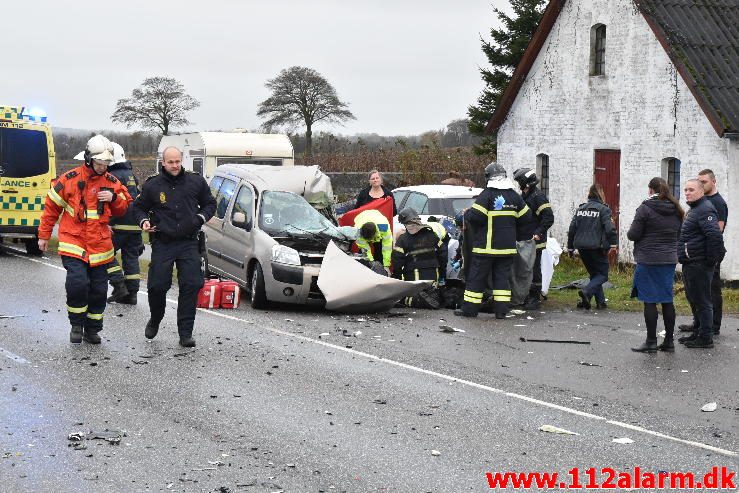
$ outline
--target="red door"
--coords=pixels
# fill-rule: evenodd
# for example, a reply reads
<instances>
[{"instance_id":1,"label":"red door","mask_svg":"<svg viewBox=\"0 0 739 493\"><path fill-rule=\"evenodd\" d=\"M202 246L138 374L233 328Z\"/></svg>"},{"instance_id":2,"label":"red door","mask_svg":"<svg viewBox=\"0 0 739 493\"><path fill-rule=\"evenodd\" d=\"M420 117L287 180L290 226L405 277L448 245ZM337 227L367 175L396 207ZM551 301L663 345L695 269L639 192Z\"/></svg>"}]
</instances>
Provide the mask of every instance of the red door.
<instances>
[{"instance_id":1,"label":"red door","mask_svg":"<svg viewBox=\"0 0 739 493\"><path fill-rule=\"evenodd\" d=\"M619 223L620 191L620 150L595 150L594 179L596 183L600 183L603 187L607 204L611 209L617 232Z\"/></svg>"}]
</instances>

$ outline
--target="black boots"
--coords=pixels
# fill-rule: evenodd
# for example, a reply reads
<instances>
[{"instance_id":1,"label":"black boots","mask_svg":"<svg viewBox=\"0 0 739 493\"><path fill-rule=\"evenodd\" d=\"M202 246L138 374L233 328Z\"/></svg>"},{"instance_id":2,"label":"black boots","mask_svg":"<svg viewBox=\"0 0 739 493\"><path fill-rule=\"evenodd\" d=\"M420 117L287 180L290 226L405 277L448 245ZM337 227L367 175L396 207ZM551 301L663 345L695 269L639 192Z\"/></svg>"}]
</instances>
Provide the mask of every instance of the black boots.
<instances>
[{"instance_id":1,"label":"black boots","mask_svg":"<svg viewBox=\"0 0 739 493\"><path fill-rule=\"evenodd\" d=\"M112 283L113 287L113 290L110 297L106 300L109 302L119 302L119 300L123 299L129 295L129 292L124 282L122 281L118 282Z\"/></svg>"},{"instance_id":2,"label":"black boots","mask_svg":"<svg viewBox=\"0 0 739 493\"><path fill-rule=\"evenodd\" d=\"M186 336L182 337L181 335L179 342L180 346L189 348L191 347L195 347L196 343L194 339L190 336Z\"/></svg>"},{"instance_id":3,"label":"black boots","mask_svg":"<svg viewBox=\"0 0 739 493\"><path fill-rule=\"evenodd\" d=\"M461 309L455 309L454 311L454 315L464 317L468 317L473 318L477 317L477 314L474 314L465 312Z\"/></svg>"},{"instance_id":4,"label":"black boots","mask_svg":"<svg viewBox=\"0 0 739 493\"><path fill-rule=\"evenodd\" d=\"M539 310L541 303L540 298L538 294L529 293L529 294L526 298L523 303L523 310Z\"/></svg>"},{"instance_id":5,"label":"black boots","mask_svg":"<svg viewBox=\"0 0 739 493\"><path fill-rule=\"evenodd\" d=\"M691 323L689 324L682 324L678 326L678 330L681 332L694 332L695 330L695 326Z\"/></svg>"},{"instance_id":6,"label":"black boots","mask_svg":"<svg viewBox=\"0 0 739 493\"><path fill-rule=\"evenodd\" d=\"M157 335L159 328L159 326L153 324L151 318L147 323L145 329L145 337L148 339L153 339Z\"/></svg>"},{"instance_id":7,"label":"black boots","mask_svg":"<svg viewBox=\"0 0 739 493\"><path fill-rule=\"evenodd\" d=\"M658 345L657 348L659 351L668 352L674 352L675 348L674 346L674 342L672 337L666 337L661 344Z\"/></svg>"},{"instance_id":8,"label":"black boots","mask_svg":"<svg viewBox=\"0 0 739 493\"><path fill-rule=\"evenodd\" d=\"M577 303L577 308L590 309L591 309L591 304L589 298L587 297L586 296L582 290L578 290L578 294L581 300L581 301Z\"/></svg>"},{"instance_id":9,"label":"black boots","mask_svg":"<svg viewBox=\"0 0 739 493\"><path fill-rule=\"evenodd\" d=\"M90 344L100 344L101 342L101 338L98 334L97 332L91 332L85 329L83 337L84 341Z\"/></svg>"},{"instance_id":10,"label":"black boots","mask_svg":"<svg viewBox=\"0 0 739 493\"><path fill-rule=\"evenodd\" d=\"M81 344L83 335L83 327L79 325L72 325L70 333L70 342L74 344Z\"/></svg>"},{"instance_id":11,"label":"black boots","mask_svg":"<svg viewBox=\"0 0 739 493\"><path fill-rule=\"evenodd\" d=\"M657 341L648 339L638 347L632 347L631 350L635 352L648 353L657 353Z\"/></svg>"},{"instance_id":12,"label":"black boots","mask_svg":"<svg viewBox=\"0 0 739 493\"><path fill-rule=\"evenodd\" d=\"M693 339L685 342L685 348L699 348L701 349L712 348L714 347L712 340L698 336Z\"/></svg>"},{"instance_id":13,"label":"black boots","mask_svg":"<svg viewBox=\"0 0 739 493\"><path fill-rule=\"evenodd\" d=\"M137 292L130 292L126 295L121 297L117 297L111 296L108 298L108 302L121 304L136 305L137 303Z\"/></svg>"}]
</instances>

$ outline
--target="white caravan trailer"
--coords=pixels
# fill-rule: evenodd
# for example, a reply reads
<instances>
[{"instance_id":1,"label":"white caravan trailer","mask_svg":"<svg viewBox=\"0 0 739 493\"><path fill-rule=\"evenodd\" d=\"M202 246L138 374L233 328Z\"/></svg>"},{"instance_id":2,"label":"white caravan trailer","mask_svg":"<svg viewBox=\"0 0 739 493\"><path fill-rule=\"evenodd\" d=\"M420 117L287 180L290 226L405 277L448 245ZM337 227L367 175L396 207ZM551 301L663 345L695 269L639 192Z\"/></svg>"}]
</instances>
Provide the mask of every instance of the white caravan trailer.
<instances>
[{"instance_id":1,"label":"white caravan trailer","mask_svg":"<svg viewBox=\"0 0 739 493\"><path fill-rule=\"evenodd\" d=\"M217 167L223 164L249 164L283 166L294 166L294 152L292 144L288 136L280 134L260 134L234 131L236 132L199 132L176 135L163 136L158 147L157 160L157 172L160 168L163 149L173 145L183 151L183 159L182 164L185 169L199 173L209 182L214 175Z\"/></svg>"}]
</instances>

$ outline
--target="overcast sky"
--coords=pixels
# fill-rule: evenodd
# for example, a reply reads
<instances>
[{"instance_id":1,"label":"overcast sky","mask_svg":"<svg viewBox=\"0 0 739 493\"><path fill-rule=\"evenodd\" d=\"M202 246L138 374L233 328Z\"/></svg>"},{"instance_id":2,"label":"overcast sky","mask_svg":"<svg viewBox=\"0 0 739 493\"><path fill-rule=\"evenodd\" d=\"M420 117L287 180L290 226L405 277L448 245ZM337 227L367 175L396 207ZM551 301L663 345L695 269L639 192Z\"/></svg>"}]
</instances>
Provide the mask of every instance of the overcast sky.
<instances>
[{"instance_id":1,"label":"overcast sky","mask_svg":"<svg viewBox=\"0 0 739 493\"><path fill-rule=\"evenodd\" d=\"M507 0L373 0L369 1L339 0L119 0L0 0L0 15L18 31L5 33L3 44L3 68L0 80L0 103L43 107L54 126L88 129L124 129L109 122L116 100L126 96L148 76L162 75L177 78L202 105L190 115L194 130L257 128L261 122L256 116L257 104L269 95L263 83L294 64L313 68L325 76L358 119L342 127L316 127L344 134L367 133L410 135L444 127L449 121L466 116L466 107L475 101L483 86L477 69L486 62L480 48L479 35L489 38L489 29L498 23L491 5L509 6Z\"/></svg>"}]
</instances>

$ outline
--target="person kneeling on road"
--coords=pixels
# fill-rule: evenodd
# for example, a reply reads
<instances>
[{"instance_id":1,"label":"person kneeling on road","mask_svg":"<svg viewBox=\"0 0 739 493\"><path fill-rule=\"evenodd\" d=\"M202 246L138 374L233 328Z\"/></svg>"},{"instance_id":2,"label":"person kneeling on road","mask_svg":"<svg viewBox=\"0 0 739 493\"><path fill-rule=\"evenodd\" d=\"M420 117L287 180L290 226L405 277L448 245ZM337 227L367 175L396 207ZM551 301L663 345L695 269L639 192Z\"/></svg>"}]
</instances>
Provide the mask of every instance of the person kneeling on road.
<instances>
[{"instance_id":1,"label":"person kneeling on road","mask_svg":"<svg viewBox=\"0 0 739 493\"><path fill-rule=\"evenodd\" d=\"M448 252L448 236L442 225L438 223L430 224L423 224L420 217L413 208L405 208L398 214L398 221L405 226L406 231L398 237L391 258L393 277L399 279L409 281L422 280L433 281L435 285L421 292L416 297L408 297L403 300L404 305L412 307L439 309L441 302L438 287L445 285L446 267Z\"/></svg>"},{"instance_id":2,"label":"person kneeling on road","mask_svg":"<svg viewBox=\"0 0 739 493\"><path fill-rule=\"evenodd\" d=\"M355 217L354 226L359 232L356 242L357 247L364 253L367 259L372 265L372 270L378 273L383 273L389 276L393 240L389 222L385 216L379 211L374 209L369 209L362 212ZM382 262L379 266L375 259L379 257Z\"/></svg>"}]
</instances>

